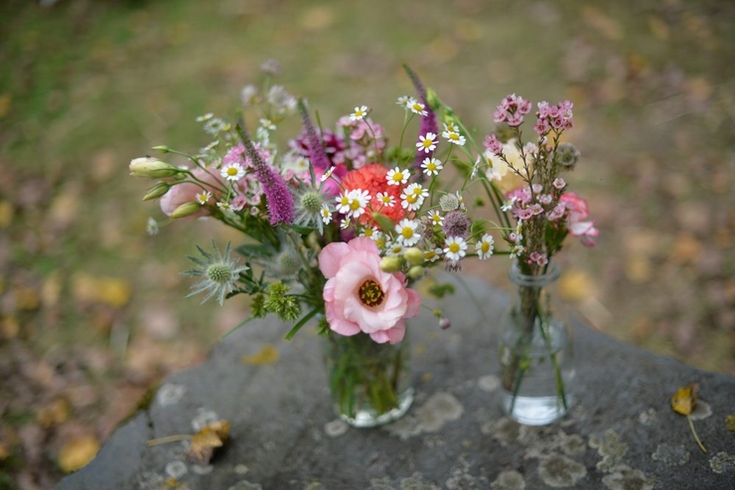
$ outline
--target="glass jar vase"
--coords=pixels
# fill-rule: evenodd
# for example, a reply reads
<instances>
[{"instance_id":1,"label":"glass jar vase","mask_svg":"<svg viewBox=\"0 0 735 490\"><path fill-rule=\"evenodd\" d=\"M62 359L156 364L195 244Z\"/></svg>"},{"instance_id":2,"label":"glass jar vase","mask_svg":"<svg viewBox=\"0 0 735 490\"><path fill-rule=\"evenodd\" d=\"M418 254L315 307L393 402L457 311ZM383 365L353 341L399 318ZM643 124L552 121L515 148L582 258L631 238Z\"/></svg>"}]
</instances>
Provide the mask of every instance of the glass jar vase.
<instances>
[{"instance_id":1,"label":"glass jar vase","mask_svg":"<svg viewBox=\"0 0 735 490\"><path fill-rule=\"evenodd\" d=\"M501 321L500 342L500 358L503 409L510 418L525 425L544 425L554 422L566 414L572 402L572 385L575 373L573 361L573 350L571 330L565 305L558 301L553 288L561 273L556 263L550 263L537 274L524 274L516 263L512 266L509 276L516 288L512 294L510 303Z\"/></svg>"},{"instance_id":2,"label":"glass jar vase","mask_svg":"<svg viewBox=\"0 0 735 490\"><path fill-rule=\"evenodd\" d=\"M412 386L409 365L409 351L408 334L402 341L392 345L388 343L379 344L375 342L366 334L362 333L352 336L341 336L332 332L324 341L324 359L328 376L332 404L337 415L353 427L372 427L389 423L401 417L407 412L413 401L414 391Z\"/></svg>"}]
</instances>

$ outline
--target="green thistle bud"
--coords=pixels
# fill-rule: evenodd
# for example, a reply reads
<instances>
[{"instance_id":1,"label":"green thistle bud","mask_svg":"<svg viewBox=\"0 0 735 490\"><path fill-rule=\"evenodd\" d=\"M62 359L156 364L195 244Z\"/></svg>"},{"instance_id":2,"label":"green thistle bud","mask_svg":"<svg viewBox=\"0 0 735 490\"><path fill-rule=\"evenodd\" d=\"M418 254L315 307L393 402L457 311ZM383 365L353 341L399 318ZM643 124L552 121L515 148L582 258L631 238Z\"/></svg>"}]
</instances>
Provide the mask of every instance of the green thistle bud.
<instances>
[{"instance_id":1,"label":"green thistle bud","mask_svg":"<svg viewBox=\"0 0 735 490\"><path fill-rule=\"evenodd\" d=\"M206 277L211 281L220 284L225 284L231 281L232 274L232 270L228 264L224 263L215 262L208 266L205 272Z\"/></svg>"},{"instance_id":2,"label":"green thistle bud","mask_svg":"<svg viewBox=\"0 0 735 490\"><path fill-rule=\"evenodd\" d=\"M397 272L401 270L401 260L397 257L385 257L381 259L380 267L383 272L392 273Z\"/></svg>"},{"instance_id":3,"label":"green thistle bud","mask_svg":"<svg viewBox=\"0 0 735 490\"><path fill-rule=\"evenodd\" d=\"M425 274L425 268L419 265L417 265L410 268L407 274L410 278L414 279L418 279L422 278Z\"/></svg>"},{"instance_id":4,"label":"green thistle bud","mask_svg":"<svg viewBox=\"0 0 735 490\"><path fill-rule=\"evenodd\" d=\"M159 182L153 187L149 190L147 194L143 197L142 201L147 201L155 199L160 197L167 193L170 188L170 185L164 182Z\"/></svg>"},{"instance_id":5,"label":"green thistle bud","mask_svg":"<svg viewBox=\"0 0 735 490\"><path fill-rule=\"evenodd\" d=\"M179 219L187 217L192 215L196 213L201 210L201 205L196 202L189 202L179 206L174 210L170 216L173 219Z\"/></svg>"},{"instance_id":6,"label":"green thistle bud","mask_svg":"<svg viewBox=\"0 0 735 490\"><path fill-rule=\"evenodd\" d=\"M305 211L310 214L314 215L318 215L321 209L322 205L324 201L322 194L318 191L308 191L303 194L300 199L300 207Z\"/></svg>"},{"instance_id":7,"label":"green thistle bud","mask_svg":"<svg viewBox=\"0 0 735 490\"><path fill-rule=\"evenodd\" d=\"M287 249L280 253L277 258L278 271L283 276L290 276L296 273L300 268L301 264L298 256L293 250Z\"/></svg>"},{"instance_id":8,"label":"green thistle bud","mask_svg":"<svg viewBox=\"0 0 735 490\"><path fill-rule=\"evenodd\" d=\"M560 143L558 146L554 155L554 163L566 169L571 170L575 168L580 156L579 150L571 143Z\"/></svg>"},{"instance_id":9,"label":"green thistle bud","mask_svg":"<svg viewBox=\"0 0 735 490\"><path fill-rule=\"evenodd\" d=\"M417 266L423 264L424 260L424 254L422 250L416 247L411 247L404 252L403 256L406 261L413 266Z\"/></svg>"},{"instance_id":10,"label":"green thistle bud","mask_svg":"<svg viewBox=\"0 0 735 490\"><path fill-rule=\"evenodd\" d=\"M133 159L130 163L129 168L132 176L144 178L162 178L175 176L182 170L158 159L147 157Z\"/></svg>"}]
</instances>

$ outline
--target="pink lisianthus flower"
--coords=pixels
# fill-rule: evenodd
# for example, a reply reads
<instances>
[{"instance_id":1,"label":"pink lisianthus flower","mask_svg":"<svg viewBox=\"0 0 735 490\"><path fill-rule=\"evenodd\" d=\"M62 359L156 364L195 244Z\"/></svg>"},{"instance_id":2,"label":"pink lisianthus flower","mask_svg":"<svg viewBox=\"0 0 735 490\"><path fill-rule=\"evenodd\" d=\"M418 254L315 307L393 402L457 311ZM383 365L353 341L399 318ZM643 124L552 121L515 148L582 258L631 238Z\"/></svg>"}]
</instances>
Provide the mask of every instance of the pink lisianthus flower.
<instances>
[{"instance_id":1,"label":"pink lisianthus flower","mask_svg":"<svg viewBox=\"0 0 735 490\"><path fill-rule=\"evenodd\" d=\"M594 227L594 221L588 220L589 214L587 201L576 194L572 192L566 192L561 196L560 200L569 211L567 218L567 227L570 233L574 236L579 237L582 244L590 247L596 244L594 239L599 235L599 230Z\"/></svg>"},{"instance_id":2,"label":"pink lisianthus flower","mask_svg":"<svg viewBox=\"0 0 735 490\"><path fill-rule=\"evenodd\" d=\"M210 191L217 200L221 194L216 190L223 186L217 177L215 170L206 170L198 166L191 172L197 179L209 185L201 186L197 184L189 182L174 185L168 192L161 197L160 206L163 212L169 216L180 206L186 203L198 201L196 195L204 190ZM195 217L210 214L206 207L202 207L201 211L189 217Z\"/></svg>"},{"instance_id":3,"label":"pink lisianthus flower","mask_svg":"<svg viewBox=\"0 0 735 490\"><path fill-rule=\"evenodd\" d=\"M381 259L378 248L374 241L367 237L358 237L347 243L341 242L330 243L320 253L318 258L320 270L328 280L323 291L327 321L333 331L341 335L350 336L363 332L368 334L376 342L394 344L402 340L405 334L405 319L418 316L421 298L417 292L405 286L405 276L401 273L386 273L380 269Z\"/></svg>"}]
</instances>

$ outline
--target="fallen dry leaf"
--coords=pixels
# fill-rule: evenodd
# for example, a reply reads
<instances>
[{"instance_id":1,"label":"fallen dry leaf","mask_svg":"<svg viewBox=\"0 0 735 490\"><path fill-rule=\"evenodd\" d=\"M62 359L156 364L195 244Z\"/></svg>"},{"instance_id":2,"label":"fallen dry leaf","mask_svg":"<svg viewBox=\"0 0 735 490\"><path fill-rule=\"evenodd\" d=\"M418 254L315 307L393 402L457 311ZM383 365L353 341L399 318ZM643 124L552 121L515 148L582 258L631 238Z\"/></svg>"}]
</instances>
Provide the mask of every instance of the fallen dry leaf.
<instances>
[{"instance_id":1,"label":"fallen dry leaf","mask_svg":"<svg viewBox=\"0 0 735 490\"><path fill-rule=\"evenodd\" d=\"M697 396L698 386L696 383L689 386L679 388L672 398L671 402L673 410L678 413L686 416L693 435L700 449L705 453L707 452L696 432L691 418L691 414L697 402Z\"/></svg>"},{"instance_id":2,"label":"fallen dry leaf","mask_svg":"<svg viewBox=\"0 0 735 490\"><path fill-rule=\"evenodd\" d=\"M242 356L241 361L246 364L255 365L271 364L278 360L279 356L278 350L271 344L266 344L261 348L259 352L251 356Z\"/></svg>"},{"instance_id":3,"label":"fallen dry leaf","mask_svg":"<svg viewBox=\"0 0 735 490\"><path fill-rule=\"evenodd\" d=\"M728 415L726 418L726 425L727 429L731 432L735 432L735 415Z\"/></svg>"}]
</instances>

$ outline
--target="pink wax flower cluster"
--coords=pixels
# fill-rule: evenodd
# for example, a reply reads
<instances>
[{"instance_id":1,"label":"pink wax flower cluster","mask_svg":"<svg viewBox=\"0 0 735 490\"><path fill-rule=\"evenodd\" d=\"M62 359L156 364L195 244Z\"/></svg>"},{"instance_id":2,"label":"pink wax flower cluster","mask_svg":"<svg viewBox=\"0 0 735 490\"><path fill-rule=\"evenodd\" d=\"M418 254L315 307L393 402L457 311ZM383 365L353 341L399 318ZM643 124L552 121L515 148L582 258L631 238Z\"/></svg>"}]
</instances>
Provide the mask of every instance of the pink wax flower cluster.
<instances>
[{"instance_id":1,"label":"pink wax flower cluster","mask_svg":"<svg viewBox=\"0 0 735 490\"><path fill-rule=\"evenodd\" d=\"M350 336L363 332L369 335L375 342L395 344L404 338L406 319L418 316L421 299L419 294L406 286L406 279L403 273L386 273L381 268L381 257L377 246L374 241L366 237L358 237L347 243L340 242L328 244L319 254L319 266L321 271L328 280L323 291L326 317L331 329L341 335Z\"/></svg>"},{"instance_id":2,"label":"pink wax flower cluster","mask_svg":"<svg viewBox=\"0 0 735 490\"><path fill-rule=\"evenodd\" d=\"M513 127L520 126L524 120L524 116L530 112L532 106L530 101L526 100L515 94L510 94L503 99L494 113L494 119L496 123L500 123L504 122Z\"/></svg>"},{"instance_id":3,"label":"pink wax flower cluster","mask_svg":"<svg viewBox=\"0 0 735 490\"><path fill-rule=\"evenodd\" d=\"M567 221L567 226L571 235L579 237L582 244L590 247L596 245L595 238L599 235L599 231L594 225L594 221L589 220L588 202L575 193L571 192L567 192L562 195L560 200L568 210Z\"/></svg>"}]
</instances>

